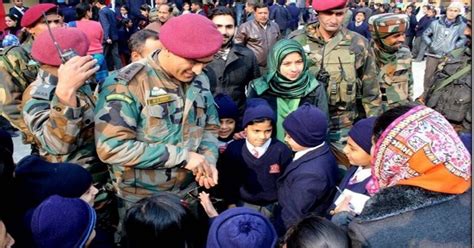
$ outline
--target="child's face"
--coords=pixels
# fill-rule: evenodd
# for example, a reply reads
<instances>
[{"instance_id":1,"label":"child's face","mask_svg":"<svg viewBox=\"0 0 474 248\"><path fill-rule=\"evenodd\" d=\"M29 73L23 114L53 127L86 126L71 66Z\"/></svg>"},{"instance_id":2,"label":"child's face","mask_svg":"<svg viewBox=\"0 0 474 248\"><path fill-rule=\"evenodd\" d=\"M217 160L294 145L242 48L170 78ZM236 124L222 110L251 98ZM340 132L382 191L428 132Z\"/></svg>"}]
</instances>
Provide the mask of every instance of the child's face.
<instances>
[{"instance_id":1,"label":"child's face","mask_svg":"<svg viewBox=\"0 0 474 248\"><path fill-rule=\"evenodd\" d=\"M189 10L190 9L190 5L187 3L186 2L183 6L184 11L185 10Z\"/></svg>"},{"instance_id":2,"label":"child's face","mask_svg":"<svg viewBox=\"0 0 474 248\"><path fill-rule=\"evenodd\" d=\"M128 13L127 9L126 9L122 7L123 8L120 8L121 15L123 15L123 16L128 14Z\"/></svg>"},{"instance_id":3,"label":"child's face","mask_svg":"<svg viewBox=\"0 0 474 248\"><path fill-rule=\"evenodd\" d=\"M221 119L220 120L220 128L218 132L218 134L219 138L223 138L223 139L227 138L234 132L236 124L235 120L230 118L223 118Z\"/></svg>"},{"instance_id":4,"label":"child's face","mask_svg":"<svg viewBox=\"0 0 474 248\"><path fill-rule=\"evenodd\" d=\"M343 151L346 155L348 157L349 161L352 165L356 165L364 167L368 167L370 166L371 156L366 152L353 140L349 137L346 145L343 150Z\"/></svg>"},{"instance_id":5,"label":"child's face","mask_svg":"<svg viewBox=\"0 0 474 248\"><path fill-rule=\"evenodd\" d=\"M355 19L357 22L361 22L365 20L365 15L362 13L357 13L355 17Z\"/></svg>"},{"instance_id":6,"label":"child's face","mask_svg":"<svg viewBox=\"0 0 474 248\"><path fill-rule=\"evenodd\" d=\"M272 133L272 125L270 120L266 120L266 121L260 123L256 123L252 125L248 125L245 129L247 136L247 141L251 144L256 147L260 147L264 145L271 137Z\"/></svg>"},{"instance_id":7,"label":"child's face","mask_svg":"<svg viewBox=\"0 0 474 248\"><path fill-rule=\"evenodd\" d=\"M292 149L292 151L296 152L301 151L306 149L307 148L300 145L295 141L292 139L290 135L286 133L285 136L284 140L288 146Z\"/></svg>"}]
</instances>

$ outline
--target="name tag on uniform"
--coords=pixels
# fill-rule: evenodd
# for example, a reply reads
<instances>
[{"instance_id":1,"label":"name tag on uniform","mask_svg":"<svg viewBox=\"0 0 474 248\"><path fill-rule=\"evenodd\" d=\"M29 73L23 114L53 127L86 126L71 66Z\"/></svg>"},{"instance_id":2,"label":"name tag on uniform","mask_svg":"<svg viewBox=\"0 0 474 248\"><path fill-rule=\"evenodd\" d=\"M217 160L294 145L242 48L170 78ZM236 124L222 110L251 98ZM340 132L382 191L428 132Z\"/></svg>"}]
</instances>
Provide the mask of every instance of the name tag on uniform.
<instances>
[{"instance_id":1,"label":"name tag on uniform","mask_svg":"<svg viewBox=\"0 0 474 248\"><path fill-rule=\"evenodd\" d=\"M150 97L147 101L147 105L156 105L170 102L174 101L174 100L172 96L168 94L163 94L165 95L161 95L154 97Z\"/></svg>"}]
</instances>

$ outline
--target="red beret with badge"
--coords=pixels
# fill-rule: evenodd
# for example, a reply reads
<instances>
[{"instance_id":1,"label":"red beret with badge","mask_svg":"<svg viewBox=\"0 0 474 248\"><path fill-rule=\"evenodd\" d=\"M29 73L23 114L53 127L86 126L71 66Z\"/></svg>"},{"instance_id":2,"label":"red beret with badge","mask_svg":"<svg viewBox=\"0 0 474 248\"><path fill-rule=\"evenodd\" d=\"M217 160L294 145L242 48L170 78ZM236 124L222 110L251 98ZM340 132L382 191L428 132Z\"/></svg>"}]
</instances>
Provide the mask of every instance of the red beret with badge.
<instances>
[{"instance_id":1,"label":"red beret with badge","mask_svg":"<svg viewBox=\"0 0 474 248\"><path fill-rule=\"evenodd\" d=\"M72 49L80 56L85 56L87 53L90 44L85 33L80 30L76 28L68 27L70 28L53 28L51 31L54 38L63 52ZM38 37L36 37L32 45L31 55L34 59L42 64L50 65L59 67L62 63L61 58L49 32L47 31L41 33Z\"/></svg>"},{"instance_id":2,"label":"red beret with badge","mask_svg":"<svg viewBox=\"0 0 474 248\"><path fill-rule=\"evenodd\" d=\"M57 6L54 4L49 3L46 3L42 4L37 4L28 9L23 16L21 20L21 26L24 27L29 27L34 24L43 17L43 13L47 13L49 11L53 9L57 10Z\"/></svg>"},{"instance_id":3,"label":"red beret with badge","mask_svg":"<svg viewBox=\"0 0 474 248\"><path fill-rule=\"evenodd\" d=\"M345 8L347 4L347 0L313 0L312 5L313 9L318 12L328 11L333 10Z\"/></svg>"},{"instance_id":4,"label":"red beret with badge","mask_svg":"<svg viewBox=\"0 0 474 248\"><path fill-rule=\"evenodd\" d=\"M197 14L187 14L172 18L163 25L160 30L159 38L164 47L177 56L189 59L196 59L205 58L213 55L220 49L223 42L223 38L214 23L204 16Z\"/></svg>"}]
</instances>

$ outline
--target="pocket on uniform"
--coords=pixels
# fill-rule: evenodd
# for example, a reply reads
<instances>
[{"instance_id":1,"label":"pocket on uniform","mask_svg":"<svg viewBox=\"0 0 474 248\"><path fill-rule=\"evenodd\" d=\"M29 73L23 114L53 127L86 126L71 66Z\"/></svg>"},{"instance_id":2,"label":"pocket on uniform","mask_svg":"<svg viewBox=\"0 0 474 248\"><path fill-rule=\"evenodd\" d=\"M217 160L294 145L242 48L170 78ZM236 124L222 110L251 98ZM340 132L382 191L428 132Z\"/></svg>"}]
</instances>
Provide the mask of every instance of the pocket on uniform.
<instances>
[{"instance_id":1,"label":"pocket on uniform","mask_svg":"<svg viewBox=\"0 0 474 248\"><path fill-rule=\"evenodd\" d=\"M385 84L387 100L388 104L392 104L400 102L408 101L409 97L409 95L408 76L406 75L404 76L395 76L391 78L386 78L384 84Z\"/></svg>"}]
</instances>

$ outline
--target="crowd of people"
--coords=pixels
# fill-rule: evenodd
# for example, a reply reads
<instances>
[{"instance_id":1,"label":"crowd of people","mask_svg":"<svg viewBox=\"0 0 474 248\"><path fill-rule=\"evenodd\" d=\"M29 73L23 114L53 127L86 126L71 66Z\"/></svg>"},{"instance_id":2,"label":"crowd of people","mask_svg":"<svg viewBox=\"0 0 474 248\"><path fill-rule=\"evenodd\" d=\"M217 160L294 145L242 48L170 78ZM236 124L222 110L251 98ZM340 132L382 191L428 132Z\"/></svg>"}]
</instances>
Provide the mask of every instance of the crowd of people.
<instances>
[{"instance_id":1,"label":"crowd of people","mask_svg":"<svg viewBox=\"0 0 474 248\"><path fill-rule=\"evenodd\" d=\"M379 4L342 0L305 2L301 0L192 2L157 0L150 4L144 1L112 1L112 6L104 0L40 3L27 8L21 0L13 0L14 5L5 18L8 28L3 32L0 59L0 194L4 200L0 207L0 247L376 247L415 246L470 247L472 238L469 220L471 216L471 103L471 8L456 0L444 7L415 4ZM425 60L426 64L422 95L414 94L413 64ZM31 153L15 163L12 137L20 134L23 142L31 147Z\"/></svg>"}]
</instances>

